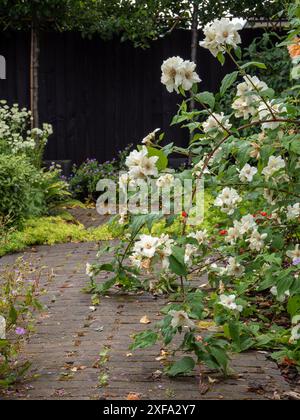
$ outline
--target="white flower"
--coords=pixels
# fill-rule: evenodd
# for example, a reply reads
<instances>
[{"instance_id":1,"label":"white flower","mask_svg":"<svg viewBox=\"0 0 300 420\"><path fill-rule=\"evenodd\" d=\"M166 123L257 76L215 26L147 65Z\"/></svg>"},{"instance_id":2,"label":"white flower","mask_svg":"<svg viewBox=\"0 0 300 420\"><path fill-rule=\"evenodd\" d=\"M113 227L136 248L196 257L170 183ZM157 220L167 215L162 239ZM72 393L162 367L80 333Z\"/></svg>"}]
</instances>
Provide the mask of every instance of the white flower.
<instances>
[{"instance_id":1,"label":"white flower","mask_svg":"<svg viewBox=\"0 0 300 420\"><path fill-rule=\"evenodd\" d=\"M160 257L162 262L162 266L163 270L168 270L169 266L169 257L172 253L172 248L174 244L174 240L170 239L169 235L167 235L163 234L159 239L159 248L158 253Z\"/></svg>"},{"instance_id":2,"label":"white flower","mask_svg":"<svg viewBox=\"0 0 300 420\"><path fill-rule=\"evenodd\" d=\"M254 176L258 171L256 167L254 167L250 166L248 163L240 170L239 177L242 182L252 182Z\"/></svg>"},{"instance_id":3,"label":"white flower","mask_svg":"<svg viewBox=\"0 0 300 420\"><path fill-rule=\"evenodd\" d=\"M267 234L267 233L260 234L257 230L254 230L249 239L246 240L246 242L249 242L249 248L254 251L260 251L265 246L264 241L268 235Z\"/></svg>"},{"instance_id":4,"label":"white flower","mask_svg":"<svg viewBox=\"0 0 300 420\"><path fill-rule=\"evenodd\" d=\"M171 174L167 174L158 178L156 184L158 188L167 188L173 186L174 182L174 176Z\"/></svg>"},{"instance_id":5,"label":"white flower","mask_svg":"<svg viewBox=\"0 0 300 420\"><path fill-rule=\"evenodd\" d=\"M89 263L87 263L86 266L86 275L90 277L93 277L94 275L94 271L93 266Z\"/></svg>"},{"instance_id":6,"label":"white flower","mask_svg":"<svg viewBox=\"0 0 300 420\"><path fill-rule=\"evenodd\" d=\"M236 207L238 203L242 201L241 197L239 195L235 189L227 187L225 187L216 199L214 203L215 206L220 207L221 207L221 211L229 215L233 214Z\"/></svg>"},{"instance_id":7,"label":"white flower","mask_svg":"<svg viewBox=\"0 0 300 420\"><path fill-rule=\"evenodd\" d=\"M258 115L260 120L270 120L274 118L279 116L279 114L286 113L286 108L283 104L279 103L274 103L274 101L267 101L267 106L263 101L259 106L258 111ZM263 129L276 129L280 124L280 122L271 122L263 123L262 126ZM270 110L272 110L272 114L271 112Z\"/></svg>"},{"instance_id":8,"label":"white flower","mask_svg":"<svg viewBox=\"0 0 300 420\"><path fill-rule=\"evenodd\" d=\"M244 274L245 270L245 268L239 263L238 263L234 257L230 257L228 263L229 261L229 263L226 268L226 272L229 276L240 277Z\"/></svg>"},{"instance_id":9,"label":"white flower","mask_svg":"<svg viewBox=\"0 0 300 420\"><path fill-rule=\"evenodd\" d=\"M221 20L216 19L211 23L205 25L204 30L205 39L200 42L200 46L210 50L210 51L215 57L220 52L224 52L224 47L229 46L235 48L241 43L241 39L238 32L243 26L239 23L234 23L230 20L225 18L219 19Z\"/></svg>"},{"instance_id":10,"label":"white flower","mask_svg":"<svg viewBox=\"0 0 300 420\"><path fill-rule=\"evenodd\" d=\"M206 229L204 230L200 230L189 234L188 237L196 239L198 241L199 245L201 245L207 242L208 238L208 234Z\"/></svg>"},{"instance_id":11,"label":"white flower","mask_svg":"<svg viewBox=\"0 0 300 420\"><path fill-rule=\"evenodd\" d=\"M141 235L139 241L136 242L133 249L134 253L135 253L142 256L143 257L149 258L153 258L155 254L157 248L159 244L159 238L155 237L153 237L150 235Z\"/></svg>"},{"instance_id":12,"label":"white flower","mask_svg":"<svg viewBox=\"0 0 300 420\"><path fill-rule=\"evenodd\" d=\"M168 314L172 316L171 325L174 328L183 327L187 327L190 329L196 328L195 327L195 325L193 321L191 320L186 312L182 310L179 311L173 310L169 311Z\"/></svg>"},{"instance_id":13,"label":"white flower","mask_svg":"<svg viewBox=\"0 0 300 420\"><path fill-rule=\"evenodd\" d=\"M172 57L164 61L161 67L162 72L161 83L164 84L169 92L173 92L174 90L178 91L179 81L180 81L180 77L178 73L179 66L183 63L183 59L177 56L178 57Z\"/></svg>"},{"instance_id":14,"label":"white flower","mask_svg":"<svg viewBox=\"0 0 300 420\"><path fill-rule=\"evenodd\" d=\"M152 132L147 135L142 141L142 144L149 145L151 145L155 139L156 133L160 131L160 128L155 129L153 132Z\"/></svg>"},{"instance_id":15,"label":"white flower","mask_svg":"<svg viewBox=\"0 0 300 420\"><path fill-rule=\"evenodd\" d=\"M142 159L142 158L147 156L148 155L148 151L146 147L144 146L140 151L136 150L132 151L126 159L125 163L128 168L139 166Z\"/></svg>"},{"instance_id":16,"label":"white flower","mask_svg":"<svg viewBox=\"0 0 300 420\"><path fill-rule=\"evenodd\" d=\"M238 118L243 117L241 118L247 119L251 116L256 116L258 112L257 105L261 99L258 93L269 88L266 83L261 81L255 76L246 75L244 78L244 82L239 84L237 87L237 97L233 103L232 107L235 111L235 116Z\"/></svg>"},{"instance_id":17,"label":"white flower","mask_svg":"<svg viewBox=\"0 0 300 420\"><path fill-rule=\"evenodd\" d=\"M195 71L194 71L196 66L195 63L188 61L183 61L183 59L177 56L178 57L172 57L164 61L161 68L162 72L161 82L164 84L169 92L178 91L180 86L185 90L189 90L192 88L193 84L201 81L199 77Z\"/></svg>"},{"instance_id":18,"label":"white flower","mask_svg":"<svg viewBox=\"0 0 300 420\"><path fill-rule=\"evenodd\" d=\"M147 149L144 145L140 151L135 150L127 157L126 161L126 165L129 169L129 175L130 179L137 179L150 176L158 176L158 170L155 163L159 160L158 156L147 157L148 153Z\"/></svg>"},{"instance_id":19,"label":"white flower","mask_svg":"<svg viewBox=\"0 0 300 420\"><path fill-rule=\"evenodd\" d=\"M257 229L257 225L253 216L254 215L249 214L244 216L243 216L240 221L234 221L234 227L236 227L239 231L240 235L243 235L253 229Z\"/></svg>"},{"instance_id":20,"label":"white flower","mask_svg":"<svg viewBox=\"0 0 300 420\"><path fill-rule=\"evenodd\" d=\"M291 335L290 342L293 343L296 341L300 340L300 324L297 324L297 325L293 327L291 331Z\"/></svg>"},{"instance_id":21,"label":"white flower","mask_svg":"<svg viewBox=\"0 0 300 420\"><path fill-rule=\"evenodd\" d=\"M147 157L143 157L140 163L139 168L144 176L149 177L147 176L152 176L156 177L158 174L158 170L156 164L159 158L158 156L153 156L149 158Z\"/></svg>"},{"instance_id":22,"label":"white flower","mask_svg":"<svg viewBox=\"0 0 300 420\"><path fill-rule=\"evenodd\" d=\"M298 244L296 245L294 250L290 250L286 252L286 255L290 258L291 258L293 262L299 259L300 259L300 251L299 247L300 245Z\"/></svg>"},{"instance_id":23,"label":"white flower","mask_svg":"<svg viewBox=\"0 0 300 420\"><path fill-rule=\"evenodd\" d=\"M0 314L0 338L1 340L5 340L6 338L6 319L2 316Z\"/></svg>"},{"instance_id":24,"label":"white flower","mask_svg":"<svg viewBox=\"0 0 300 420\"><path fill-rule=\"evenodd\" d=\"M292 220L298 218L300 215L300 204L299 202L293 205L294 206L289 205L287 208L287 218L288 220Z\"/></svg>"},{"instance_id":25,"label":"white flower","mask_svg":"<svg viewBox=\"0 0 300 420\"><path fill-rule=\"evenodd\" d=\"M240 118L247 119L251 116L255 115L257 112L255 105L248 97L242 97L235 99L233 103L232 104L232 108L235 112L235 117Z\"/></svg>"},{"instance_id":26,"label":"white flower","mask_svg":"<svg viewBox=\"0 0 300 420\"><path fill-rule=\"evenodd\" d=\"M228 309L232 310L236 310L240 312L242 312L243 308L241 305L237 305L235 301L236 300L236 296L234 295L226 295L222 294L221 296L220 294L220 300L219 304Z\"/></svg>"},{"instance_id":27,"label":"white flower","mask_svg":"<svg viewBox=\"0 0 300 420\"><path fill-rule=\"evenodd\" d=\"M185 264L190 264L191 262L191 258L193 254L197 251L197 247L193 245L189 244L187 244L185 249L185 253L184 260Z\"/></svg>"},{"instance_id":28,"label":"white flower","mask_svg":"<svg viewBox=\"0 0 300 420\"><path fill-rule=\"evenodd\" d=\"M225 117L223 112L220 114L214 113L208 117L208 119L204 122L203 123L203 130L206 134L212 130L217 130L222 133L224 132L224 127L228 132L232 126L233 125L229 123L229 119Z\"/></svg>"},{"instance_id":29,"label":"white flower","mask_svg":"<svg viewBox=\"0 0 300 420\"><path fill-rule=\"evenodd\" d=\"M180 81L179 83L185 91L189 91L193 86L196 82L197 83L201 82L201 80L196 72L195 73L196 64L193 62L186 60L178 67L178 72L180 76Z\"/></svg>"},{"instance_id":30,"label":"white flower","mask_svg":"<svg viewBox=\"0 0 300 420\"><path fill-rule=\"evenodd\" d=\"M263 169L262 174L265 175L267 181L271 177L282 168L285 168L285 162L281 157L281 156L276 157L272 155L272 156L269 157L268 165Z\"/></svg>"},{"instance_id":31,"label":"white flower","mask_svg":"<svg viewBox=\"0 0 300 420\"><path fill-rule=\"evenodd\" d=\"M253 95L249 95L254 99L258 99L260 98L258 94L257 95L257 91L263 91L268 89L268 85L264 82L260 80L257 76L252 76L247 74L247 75L243 77L244 81L244 82L239 84L237 87L237 96L247 96L252 93L253 93Z\"/></svg>"}]
</instances>

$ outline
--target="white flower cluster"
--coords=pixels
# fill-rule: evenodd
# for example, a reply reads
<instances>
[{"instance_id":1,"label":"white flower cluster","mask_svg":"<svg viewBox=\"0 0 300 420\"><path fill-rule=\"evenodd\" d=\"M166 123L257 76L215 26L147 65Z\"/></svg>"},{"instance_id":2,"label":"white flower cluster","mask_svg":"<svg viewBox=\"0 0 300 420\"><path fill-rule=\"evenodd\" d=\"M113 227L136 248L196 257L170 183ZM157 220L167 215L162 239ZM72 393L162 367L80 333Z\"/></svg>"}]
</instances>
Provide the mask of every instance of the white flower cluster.
<instances>
[{"instance_id":1,"label":"white flower cluster","mask_svg":"<svg viewBox=\"0 0 300 420\"><path fill-rule=\"evenodd\" d=\"M237 85L237 94L235 99L232 105L232 107L235 112L235 116L238 118L242 118L246 120L252 117L257 117L258 113L258 109L260 105L261 99L259 93L264 91L269 88L266 83L262 81L260 81L258 77L254 76L248 75L244 76L244 82Z\"/></svg>"},{"instance_id":2,"label":"white flower cluster","mask_svg":"<svg viewBox=\"0 0 300 420\"><path fill-rule=\"evenodd\" d=\"M221 208L221 211L229 215L233 214L237 206L237 204L241 202L242 200L238 193L235 189L227 187L225 187L215 200L214 205Z\"/></svg>"},{"instance_id":3,"label":"white flower cluster","mask_svg":"<svg viewBox=\"0 0 300 420\"><path fill-rule=\"evenodd\" d=\"M194 232L191 233L186 237L196 239L199 245L203 245L207 244L208 240L208 233L206 229L202 230L201 230Z\"/></svg>"},{"instance_id":4,"label":"white flower cluster","mask_svg":"<svg viewBox=\"0 0 300 420\"><path fill-rule=\"evenodd\" d=\"M159 158L156 156L148 157L148 151L146 146L143 146L140 151L136 150L132 151L127 158L125 163L129 170L128 176L129 176L128 180L131 179L143 179L153 175L155 178L158 174L158 170L156 164Z\"/></svg>"},{"instance_id":5,"label":"white flower cluster","mask_svg":"<svg viewBox=\"0 0 300 420\"><path fill-rule=\"evenodd\" d=\"M276 157L272 155L272 156L269 157L268 165L263 169L262 173L265 177L267 181L275 174L280 170L286 167L285 162L281 157L281 156Z\"/></svg>"},{"instance_id":6,"label":"white flower cluster","mask_svg":"<svg viewBox=\"0 0 300 420\"><path fill-rule=\"evenodd\" d=\"M169 188L173 186L174 184L175 179L173 175L171 174L166 174L161 176L160 176L156 182L156 186L159 188Z\"/></svg>"},{"instance_id":7,"label":"white flower cluster","mask_svg":"<svg viewBox=\"0 0 300 420\"><path fill-rule=\"evenodd\" d=\"M239 23L234 23L230 20L226 18L217 19L212 22L208 24L204 27L204 31L205 39L200 42L200 46L204 47L210 51L212 55L216 57L220 52L224 54L226 47L231 47L236 48L241 42L241 38L238 31L242 29L242 25Z\"/></svg>"},{"instance_id":8,"label":"white flower cluster","mask_svg":"<svg viewBox=\"0 0 300 420\"><path fill-rule=\"evenodd\" d=\"M245 241L249 243L249 248L254 251L260 251L265 245L264 241L267 237L267 233L262 233L262 234L258 231L258 227L253 216L249 214L242 217L240 221L234 220L234 226L228 229L228 233L227 234L226 239L230 244L234 245L238 239L242 238L247 233L251 232L250 237Z\"/></svg>"},{"instance_id":9,"label":"white flower cluster","mask_svg":"<svg viewBox=\"0 0 300 420\"><path fill-rule=\"evenodd\" d=\"M229 120L226 116L225 117L223 111L221 114L213 113L208 118L204 123L203 121L203 131L206 133L217 131L218 133L222 133L227 132L231 129L232 125L233 124L230 124Z\"/></svg>"},{"instance_id":10,"label":"white flower cluster","mask_svg":"<svg viewBox=\"0 0 300 420\"><path fill-rule=\"evenodd\" d=\"M31 130L27 130L29 124L31 119L31 112L24 108L20 109L16 103L10 108L5 101L0 101L0 138L3 144L7 147L9 152L15 154L35 149L37 140L43 141L45 145L48 138L53 132L52 126L48 124L43 124L43 129L35 128Z\"/></svg>"},{"instance_id":11,"label":"white flower cluster","mask_svg":"<svg viewBox=\"0 0 300 420\"><path fill-rule=\"evenodd\" d=\"M183 90L187 91L191 89L195 83L201 82L201 80L196 72L195 73L196 64L188 60L184 61L181 57L175 56L177 57L171 57L164 61L161 67L162 73L161 81L166 87L169 92L173 92L174 90L178 93L181 86Z\"/></svg>"},{"instance_id":12,"label":"white flower cluster","mask_svg":"<svg viewBox=\"0 0 300 420\"><path fill-rule=\"evenodd\" d=\"M157 262L161 262L163 271L169 269L169 257L172 253L172 247L174 243L174 239L170 239L169 235L164 234L160 237L154 237L150 235L141 235L138 241L135 242L133 250L133 254L129 257L132 264L140 269L144 268L145 269L149 270L154 258L157 257Z\"/></svg>"}]
</instances>

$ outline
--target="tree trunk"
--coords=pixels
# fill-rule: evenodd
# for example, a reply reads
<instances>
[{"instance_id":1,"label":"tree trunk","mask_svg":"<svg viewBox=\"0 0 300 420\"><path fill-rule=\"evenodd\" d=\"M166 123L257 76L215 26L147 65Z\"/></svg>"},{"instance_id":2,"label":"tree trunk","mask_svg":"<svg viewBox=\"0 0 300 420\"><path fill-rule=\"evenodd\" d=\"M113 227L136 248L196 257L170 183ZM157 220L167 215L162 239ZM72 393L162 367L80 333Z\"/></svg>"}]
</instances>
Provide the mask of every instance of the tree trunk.
<instances>
[{"instance_id":1,"label":"tree trunk","mask_svg":"<svg viewBox=\"0 0 300 420\"><path fill-rule=\"evenodd\" d=\"M195 62L197 65L197 60L198 40L198 19L199 5L197 0L193 2L193 13L192 17L191 38L191 61ZM195 104L194 100L190 100L190 111L193 111L195 108Z\"/></svg>"},{"instance_id":2,"label":"tree trunk","mask_svg":"<svg viewBox=\"0 0 300 420\"><path fill-rule=\"evenodd\" d=\"M35 18L32 19L31 34L31 52L30 75L30 106L32 114L32 128L39 127L39 66L39 32L38 25Z\"/></svg>"}]
</instances>

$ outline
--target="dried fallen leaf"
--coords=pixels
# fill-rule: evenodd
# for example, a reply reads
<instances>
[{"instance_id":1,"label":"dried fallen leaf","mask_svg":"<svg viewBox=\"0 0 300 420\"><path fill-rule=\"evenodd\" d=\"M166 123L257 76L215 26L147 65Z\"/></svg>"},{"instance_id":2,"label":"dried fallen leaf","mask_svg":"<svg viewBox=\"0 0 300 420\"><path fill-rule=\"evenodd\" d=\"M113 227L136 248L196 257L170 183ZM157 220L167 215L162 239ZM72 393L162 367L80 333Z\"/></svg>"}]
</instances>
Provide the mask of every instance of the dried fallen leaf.
<instances>
[{"instance_id":1,"label":"dried fallen leaf","mask_svg":"<svg viewBox=\"0 0 300 420\"><path fill-rule=\"evenodd\" d=\"M159 361L166 360L169 353L163 350L161 350L160 356L154 359L157 361Z\"/></svg>"},{"instance_id":2,"label":"dried fallen leaf","mask_svg":"<svg viewBox=\"0 0 300 420\"><path fill-rule=\"evenodd\" d=\"M201 322L197 322L199 323L197 324L200 329L204 329L205 330L210 329L216 326L215 322L211 321L199 321Z\"/></svg>"},{"instance_id":3,"label":"dried fallen leaf","mask_svg":"<svg viewBox=\"0 0 300 420\"><path fill-rule=\"evenodd\" d=\"M151 374L151 376L153 379L157 379L161 378L161 377L163 373L162 371L158 370L157 370Z\"/></svg>"},{"instance_id":4,"label":"dried fallen leaf","mask_svg":"<svg viewBox=\"0 0 300 420\"><path fill-rule=\"evenodd\" d=\"M140 394L134 393L129 393L126 398L126 400L140 400L141 398Z\"/></svg>"},{"instance_id":5,"label":"dried fallen leaf","mask_svg":"<svg viewBox=\"0 0 300 420\"><path fill-rule=\"evenodd\" d=\"M150 324L151 322L147 316L146 314L145 316L144 316L140 319L140 323L143 324Z\"/></svg>"}]
</instances>

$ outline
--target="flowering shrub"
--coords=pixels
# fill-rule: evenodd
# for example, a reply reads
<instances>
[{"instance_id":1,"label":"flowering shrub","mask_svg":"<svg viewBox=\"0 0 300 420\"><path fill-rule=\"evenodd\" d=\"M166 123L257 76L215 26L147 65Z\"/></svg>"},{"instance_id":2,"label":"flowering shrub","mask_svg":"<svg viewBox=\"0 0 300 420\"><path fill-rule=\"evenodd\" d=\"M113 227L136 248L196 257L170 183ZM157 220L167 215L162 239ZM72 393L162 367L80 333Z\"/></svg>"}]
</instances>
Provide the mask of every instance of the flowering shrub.
<instances>
[{"instance_id":1,"label":"flowering shrub","mask_svg":"<svg viewBox=\"0 0 300 420\"><path fill-rule=\"evenodd\" d=\"M0 103L0 153L17 155L24 154L29 157L31 162L38 166L40 166L44 148L47 143L48 137L53 133L52 126L48 124L43 124L43 129L36 128L30 129L31 112L24 108L20 109L16 103L11 107L8 106L6 101L2 100Z\"/></svg>"},{"instance_id":2,"label":"flowering shrub","mask_svg":"<svg viewBox=\"0 0 300 420\"><path fill-rule=\"evenodd\" d=\"M100 163L95 159L88 159L78 167L75 164L73 168L73 173L70 178L69 181L71 191L74 198L82 200L82 201L86 199L95 201L97 199L96 188L98 181L105 178L116 179L118 176L119 171L124 170L124 163L127 155L132 146L133 145L129 145L123 150L118 152L118 156L111 161L108 161L104 163Z\"/></svg>"},{"instance_id":3,"label":"flowering shrub","mask_svg":"<svg viewBox=\"0 0 300 420\"><path fill-rule=\"evenodd\" d=\"M162 278L179 279L178 292L172 302L162 309L163 319L152 329L136 335L132 349L145 348L161 340L166 348L172 343L175 336L182 335L181 345L171 354L186 353L184 357L168 366L168 374L173 375L190 372L199 363L226 373L230 372L228 352L241 352L251 348L273 350L272 357L282 363L300 364L300 232L299 228L300 208L300 153L298 85L293 86L288 97L277 94L256 76L249 76L247 68L265 68L262 62L251 62L239 67L237 61L241 56L239 26L225 18L205 26L205 39L199 44L208 50L223 64L228 56L237 66L237 70L223 78L218 97L222 97L238 80L230 116L216 111L216 96L209 92L199 92L199 78L195 72L195 65L174 57L164 62L162 68L162 81L170 93L174 91L183 95L183 102L172 124L183 124L191 130L192 138L188 149L180 149L172 144L162 147L153 134L147 143L131 153L126 160L127 173L122 176L121 183L123 188L144 180L157 179L158 185L173 186L175 178L203 179L206 187L214 197L209 206L209 217L219 222L206 228L188 225L192 214L188 211L166 217L161 212L139 215L130 214L126 209L121 215L121 222L127 230L127 239L118 246L111 264L87 266L87 273L91 279L92 290L104 293L115 284L132 290L143 285L145 274L151 282L158 282ZM180 174L171 174L167 169L168 157L173 151L191 157L194 166ZM154 222L165 217L167 226L180 221L182 231L169 235L154 235L151 231ZM100 271L112 272L112 278L99 286L94 281ZM188 112L188 104L191 99L202 108ZM295 33L291 33L287 43L294 42ZM200 279L209 282L209 286L201 284ZM233 116L240 122L234 126ZM149 234L141 233L146 226ZM196 196L194 186L193 201Z\"/></svg>"},{"instance_id":4,"label":"flowering shrub","mask_svg":"<svg viewBox=\"0 0 300 420\"><path fill-rule=\"evenodd\" d=\"M41 305L38 300L38 295L40 272L36 271L31 264L19 258L16 262L13 268L2 270L0 277L0 387L6 388L15 382L27 371L30 366L30 362L19 362L18 357L22 342L32 330L33 326L32 314L34 310L41 309Z\"/></svg>"}]
</instances>

